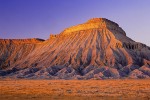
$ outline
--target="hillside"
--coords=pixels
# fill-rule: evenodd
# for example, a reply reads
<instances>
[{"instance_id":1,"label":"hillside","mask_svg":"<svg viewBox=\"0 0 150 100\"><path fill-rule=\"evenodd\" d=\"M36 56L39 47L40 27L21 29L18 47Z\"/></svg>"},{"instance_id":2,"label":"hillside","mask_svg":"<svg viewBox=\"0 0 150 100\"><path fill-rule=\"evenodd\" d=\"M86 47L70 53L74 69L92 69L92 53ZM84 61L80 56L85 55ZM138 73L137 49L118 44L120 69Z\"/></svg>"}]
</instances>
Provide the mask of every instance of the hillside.
<instances>
[{"instance_id":1,"label":"hillside","mask_svg":"<svg viewBox=\"0 0 150 100\"><path fill-rule=\"evenodd\" d=\"M136 42L128 37L123 29L116 23L104 18L93 18L86 22L85 23L70 27L66 29L56 36L51 34L49 39L45 41L38 39L11 40L0 39L0 77L22 78L53 79L101 79L116 78L114 79L123 78L150 78L150 47L149 47L142 43Z\"/></svg>"}]
</instances>

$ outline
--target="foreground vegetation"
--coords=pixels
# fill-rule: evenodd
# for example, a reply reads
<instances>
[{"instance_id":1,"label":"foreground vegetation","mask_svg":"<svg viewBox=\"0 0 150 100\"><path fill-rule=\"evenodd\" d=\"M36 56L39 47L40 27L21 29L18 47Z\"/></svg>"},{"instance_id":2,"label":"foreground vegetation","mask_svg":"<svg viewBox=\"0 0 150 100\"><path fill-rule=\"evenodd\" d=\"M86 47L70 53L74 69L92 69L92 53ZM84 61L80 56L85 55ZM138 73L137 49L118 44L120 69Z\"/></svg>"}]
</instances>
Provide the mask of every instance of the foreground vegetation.
<instances>
[{"instance_id":1,"label":"foreground vegetation","mask_svg":"<svg viewBox=\"0 0 150 100\"><path fill-rule=\"evenodd\" d=\"M33 100L49 99L60 100L85 100L83 99L98 100L102 99L105 100L115 100L117 99L122 100L126 100L130 99L134 100L150 100L150 80L14 80L6 79L4 80L0 80L0 96L1 100L24 100L28 99Z\"/></svg>"}]
</instances>

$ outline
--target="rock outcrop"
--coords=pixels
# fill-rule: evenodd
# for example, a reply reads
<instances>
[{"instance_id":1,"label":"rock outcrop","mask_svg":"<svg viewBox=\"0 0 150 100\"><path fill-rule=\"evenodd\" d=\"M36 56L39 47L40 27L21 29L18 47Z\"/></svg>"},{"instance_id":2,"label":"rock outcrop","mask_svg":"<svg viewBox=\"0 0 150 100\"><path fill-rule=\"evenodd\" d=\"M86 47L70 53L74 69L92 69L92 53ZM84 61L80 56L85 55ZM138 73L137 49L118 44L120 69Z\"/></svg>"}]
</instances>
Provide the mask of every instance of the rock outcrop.
<instances>
[{"instance_id":1,"label":"rock outcrop","mask_svg":"<svg viewBox=\"0 0 150 100\"><path fill-rule=\"evenodd\" d=\"M57 35L50 35L49 39L45 41L39 39L23 40L0 40L0 77L27 78L35 78L56 79L92 79L127 78L150 78L149 72L150 68L150 48L144 44L136 42L131 39L127 37L125 31L116 23L104 18L93 18L85 23L75 26L66 29Z\"/></svg>"}]
</instances>

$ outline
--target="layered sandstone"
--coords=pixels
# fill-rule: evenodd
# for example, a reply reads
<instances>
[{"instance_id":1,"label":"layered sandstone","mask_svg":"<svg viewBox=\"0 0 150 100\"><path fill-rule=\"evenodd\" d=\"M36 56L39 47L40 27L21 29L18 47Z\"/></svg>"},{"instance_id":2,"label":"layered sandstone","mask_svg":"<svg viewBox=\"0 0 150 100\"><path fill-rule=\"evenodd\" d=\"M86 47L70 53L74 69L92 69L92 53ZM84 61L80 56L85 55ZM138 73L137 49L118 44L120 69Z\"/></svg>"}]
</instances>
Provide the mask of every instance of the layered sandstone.
<instances>
[{"instance_id":1,"label":"layered sandstone","mask_svg":"<svg viewBox=\"0 0 150 100\"><path fill-rule=\"evenodd\" d=\"M120 32L120 34L126 35L124 31L123 32L122 28L120 28L118 24L107 19L103 18L94 18L89 20L86 22L86 23L75 26L73 26L64 30L63 33L64 34L69 34L73 32L80 31L82 31L90 29L103 29L108 28L106 29L114 30Z\"/></svg>"}]
</instances>

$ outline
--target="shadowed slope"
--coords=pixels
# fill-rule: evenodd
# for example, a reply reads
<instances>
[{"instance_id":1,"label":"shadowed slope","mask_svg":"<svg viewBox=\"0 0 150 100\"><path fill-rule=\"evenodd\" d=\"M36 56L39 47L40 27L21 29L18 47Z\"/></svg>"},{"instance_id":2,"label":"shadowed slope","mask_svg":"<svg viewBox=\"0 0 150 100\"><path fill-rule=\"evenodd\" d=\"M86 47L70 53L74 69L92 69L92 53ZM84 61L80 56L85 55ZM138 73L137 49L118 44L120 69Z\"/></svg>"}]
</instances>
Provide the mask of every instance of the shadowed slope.
<instances>
[{"instance_id":1,"label":"shadowed slope","mask_svg":"<svg viewBox=\"0 0 150 100\"><path fill-rule=\"evenodd\" d=\"M45 40L39 39L33 38L35 39L0 39L0 69L4 69L11 66L12 64L21 59L23 59L32 51L33 51L34 48L35 50L36 45L43 42Z\"/></svg>"}]
</instances>

